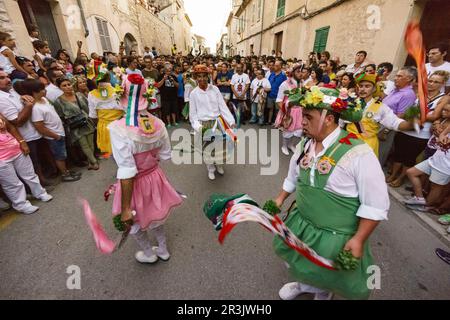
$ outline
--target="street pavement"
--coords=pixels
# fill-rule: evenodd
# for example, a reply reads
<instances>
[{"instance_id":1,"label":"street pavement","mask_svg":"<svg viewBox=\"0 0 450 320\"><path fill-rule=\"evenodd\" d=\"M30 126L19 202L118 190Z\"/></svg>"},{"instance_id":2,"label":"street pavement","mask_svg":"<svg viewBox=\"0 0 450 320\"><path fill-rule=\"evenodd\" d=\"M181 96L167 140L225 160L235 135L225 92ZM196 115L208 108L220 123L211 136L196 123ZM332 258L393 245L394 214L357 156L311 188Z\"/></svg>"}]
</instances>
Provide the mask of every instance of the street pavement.
<instances>
[{"instance_id":1,"label":"street pavement","mask_svg":"<svg viewBox=\"0 0 450 320\"><path fill-rule=\"evenodd\" d=\"M169 262L160 261L154 265L143 265L134 260L134 255L138 248L131 237L119 251L111 255L102 255L97 251L77 198L87 199L108 233L115 239L119 236L111 221L111 199L108 203L103 200L103 192L115 179L116 166L113 160L101 161L101 171L83 171L83 178L77 182L58 185L53 192L54 201L44 204L39 203L40 211L31 217L9 213L0 215L0 299L220 299L245 300L278 299L278 291L282 285L292 280L284 264L272 251L272 236L257 224L249 223L238 225L221 246L217 240L218 234L202 212L203 204L210 194L217 192L230 194L247 193L261 203L277 195L288 170L289 158L281 154L279 174L272 176L260 176L260 165L234 165L225 167L226 173L224 177L218 176L216 181L209 181L204 165L178 165L168 162L161 164L176 189L186 194L188 198L181 207L174 210L166 225L169 248L172 256ZM417 218L392 198L389 220L381 224L371 238L372 252L381 271L381 288L373 292L372 299L450 299L450 266L441 261L434 253L436 248L450 249L436 234L421 224ZM69 290L66 284L68 277L67 268L74 265L81 269L81 290ZM309 294L299 299L313 299Z\"/></svg>"}]
</instances>

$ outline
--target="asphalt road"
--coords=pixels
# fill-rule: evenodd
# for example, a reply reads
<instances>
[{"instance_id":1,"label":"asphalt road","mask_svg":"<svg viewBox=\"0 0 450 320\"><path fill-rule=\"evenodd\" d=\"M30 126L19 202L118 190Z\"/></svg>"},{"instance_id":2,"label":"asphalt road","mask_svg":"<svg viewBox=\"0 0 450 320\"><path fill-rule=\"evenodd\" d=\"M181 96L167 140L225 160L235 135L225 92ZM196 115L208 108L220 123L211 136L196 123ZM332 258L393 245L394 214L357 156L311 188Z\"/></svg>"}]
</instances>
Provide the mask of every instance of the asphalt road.
<instances>
[{"instance_id":1,"label":"asphalt road","mask_svg":"<svg viewBox=\"0 0 450 320\"><path fill-rule=\"evenodd\" d=\"M77 199L81 197L87 199L110 235L118 236L111 222L111 201L107 204L103 199L103 192L114 180L116 167L113 160L103 161L99 172L85 172L80 182L59 185L52 193L55 199L47 204L42 204L39 213L31 216L4 214L0 217L0 299L230 299L234 300L261 299L278 299L278 291L285 282L292 281L283 263L272 251L272 236L258 225L247 223L236 227L223 246L217 242L217 233L202 212L203 204L210 194L216 192L232 194L242 192L248 193L256 200L262 202L276 195L279 191L288 168L289 158L282 155L279 174L274 176L260 176L260 165L234 165L226 167L226 175L213 182L208 180L205 167L201 165L175 165L170 162L162 164L173 185L188 196L184 204L173 212L166 225L169 248L173 258L168 262L159 262L152 266L140 264L133 259L138 245L130 238L120 251L110 256L101 255L96 248ZM450 295L450 266L441 261L434 253L435 248L450 249L403 207L392 199L389 221L382 223L371 238L372 250L376 261L381 270L381 289L373 292L372 299L448 299ZM69 290L66 285L69 275L66 271L70 265L79 266L81 273L81 290ZM306 294L301 299L312 299Z\"/></svg>"}]
</instances>

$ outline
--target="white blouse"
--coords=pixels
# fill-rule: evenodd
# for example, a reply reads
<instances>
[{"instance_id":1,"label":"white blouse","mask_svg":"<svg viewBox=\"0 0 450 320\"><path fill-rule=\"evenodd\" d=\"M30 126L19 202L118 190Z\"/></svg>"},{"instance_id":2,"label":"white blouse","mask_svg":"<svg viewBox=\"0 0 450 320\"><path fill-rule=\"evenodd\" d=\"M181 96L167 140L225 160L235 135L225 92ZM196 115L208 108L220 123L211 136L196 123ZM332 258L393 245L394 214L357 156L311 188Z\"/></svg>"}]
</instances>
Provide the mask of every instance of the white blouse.
<instances>
[{"instance_id":1,"label":"white blouse","mask_svg":"<svg viewBox=\"0 0 450 320\"><path fill-rule=\"evenodd\" d=\"M113 123L109 126L113 156L118 166L117 179L130 179L134 177L139 173L135 162L134 155L152 150L157 148L161 148L159 154L160 160L171 160L171 146L169 136L165 127L164 130L160 138L153 141L148 141L151 143L144 143L135 141L124 135L126 128L119 127Z\"/></svg>"},{"instance_id":2,"label":"white blouse","mask_svg":"<svg viewBox=\"0 0 450 320\"><path fill-rule=\"evenodd\" d=\"M229 125L234 125L235 121L233 116L226 105L222 95L217 87L209 84L206 91L201 89L198 87L193 90L190 96L190 121L192 126L195 131L199 132L201 127L201 121L216 120L221 114Z\"/></svg>"},{"instance_id":3,"label":"white blouse","mask_svg":"<svg viewBox=\"0 0 450 320\"><path fill-rule=\"evenodd\" d=\"M325 187L325 190L344 197L358 197L361 203L357 213L357 217L378 221L387 220L387 216L390 205L390 201L384 174L377 158L370 147L366 143L353 148L343 156L337 164L330 176ZM298 179L301 169L297 162L301 154L300 144L290 163L289 173L283 184L283 190L289 193L294 193L296 189ZM314 178L316 174L317 163L325 153L329 147L335 143L342 130L339 127L322 142L324 148L320 153L316 155L314 150L310 150L313 165L310 175L310 184L314 187ZM306 151L312 144L311 140L305 146Z\"/></svg>"},{"instance_id":4,"label":"white blouse","mask_svg":"<svg viewBox=\"0 0 450 320\"><path fill-rule=\"evenodd\" d=\"M118 101L117 101L116 97L111 97L107 99L101 99L94 96L91 92L88 96L89 116L89 117L93 119L97 119L97 110L109 110L113 109L116 110L123 110L123 109Z\"/></svg>"}]
</instances>

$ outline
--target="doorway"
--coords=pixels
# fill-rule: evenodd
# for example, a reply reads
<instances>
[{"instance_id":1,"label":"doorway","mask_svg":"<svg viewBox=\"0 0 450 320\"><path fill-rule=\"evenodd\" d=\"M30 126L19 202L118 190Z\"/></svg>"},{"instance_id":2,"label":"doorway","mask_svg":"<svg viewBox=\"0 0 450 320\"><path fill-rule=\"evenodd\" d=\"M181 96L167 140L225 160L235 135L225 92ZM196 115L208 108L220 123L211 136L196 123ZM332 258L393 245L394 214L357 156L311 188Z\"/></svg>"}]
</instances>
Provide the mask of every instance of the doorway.
<instances>
[{"instance_id":1,"label":"doorway","mask_svg":"<svg viewBox=\"0 0 450 320\"><path fill-rule=\"evenodd\" d=\"M31 25L35 25L39 28L40 34L40 39L47 42L53 54L57 54L55 53L62 48L61 43L53 16L51 7L48 1L42 0L19 0L18 2L21 13L28 30L29 31Z\"/></svg>"},{"instance_id":2,"label":"doorway","mask_svg":"<svg viewBox=\"0 0 450 320\"><path fill-rule=\"evenodd\" d=\"M128 56L132 50L137 50L138 44L137 40L135 38L132 34L128 33L125 36L124 40L125 50Z\"/></svg>"},{"instance_id":3,"label":"doorway","mask_svg":"<svg viewBox=\"0 0 450 320\"><path fill-rule=\"evenodd\" d=\"M283 37L283 31L282 31L275 34L275 53L277 56L279 52L282 51Z\"/></svg>"}]
</instances>

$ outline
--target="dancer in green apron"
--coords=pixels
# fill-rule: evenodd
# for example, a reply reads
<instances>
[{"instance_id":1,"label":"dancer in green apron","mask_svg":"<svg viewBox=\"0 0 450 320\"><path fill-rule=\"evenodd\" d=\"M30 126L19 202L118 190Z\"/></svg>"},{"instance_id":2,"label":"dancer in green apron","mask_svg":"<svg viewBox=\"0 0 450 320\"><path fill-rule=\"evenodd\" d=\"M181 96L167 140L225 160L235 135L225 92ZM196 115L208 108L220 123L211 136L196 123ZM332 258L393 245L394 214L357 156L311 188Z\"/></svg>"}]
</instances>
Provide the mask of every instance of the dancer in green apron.
<instances>
[{"instance_id":1,"label":"dancer in green apron","mask_svg":"<svg viewBox=\"0 0 450 320\"><path fill-rule=\"evenodd\" d=\"M367 281L371 273L369 267L374 264L370 250L368 239L380 221L386 220L389 207L389 198L383 172L373 151L366 143L339 127L339 119L354 122L360 121L362 117L362 109L357 100L341 96L338 90L314 87L309 91L295 92L290 97L291 102L303 106L303 126L306 137L301 141L291 161L289 173L284 183L282 191L275 201L280 208L293 192L296 197L296 206L285 223L298 237L323 257L335 261L342 250L350 251L354 257L361 259L356 270L333 271L317 266L285 245L278 236L274 241L274 250L289 266L290 271L296 282L286 284L278 293L283 300L291 300L304 293L314 293L316 301L331 299L334 294L350 299L369 299L370 291Z\"/></svg>"}]
</instances>

